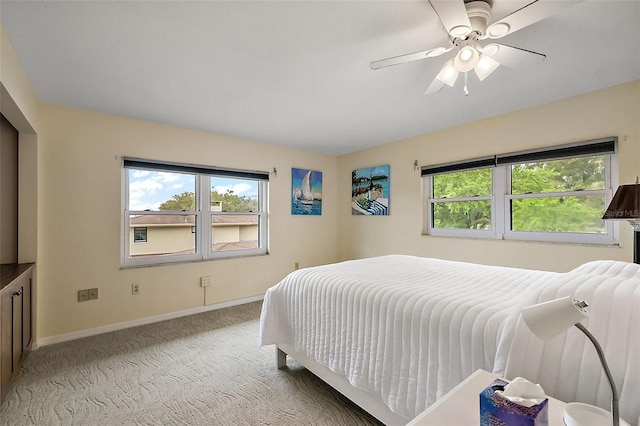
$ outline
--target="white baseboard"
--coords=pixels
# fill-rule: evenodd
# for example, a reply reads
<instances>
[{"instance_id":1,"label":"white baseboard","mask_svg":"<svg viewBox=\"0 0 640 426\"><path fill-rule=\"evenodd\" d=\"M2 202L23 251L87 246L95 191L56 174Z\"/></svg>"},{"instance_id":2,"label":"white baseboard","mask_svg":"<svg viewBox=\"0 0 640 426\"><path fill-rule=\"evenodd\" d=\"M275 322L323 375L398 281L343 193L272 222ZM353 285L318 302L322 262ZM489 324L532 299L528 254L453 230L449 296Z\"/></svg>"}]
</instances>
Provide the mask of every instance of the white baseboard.
<instances>
[{"instance_id":1,"label":"white baseboard","mask_svg":"<svg viewBox=\"0 0 640 426\"><path fill-rule=\"evenodd\" d=\"M99 327L72 332L39 339L32 344L32 350L36 350L40 347L82 338L119 330L162 321L201 313L263 300L264 295L260 295L252 297L234 300L185 310L117 323Z\"/></svg>"}]
</instances>

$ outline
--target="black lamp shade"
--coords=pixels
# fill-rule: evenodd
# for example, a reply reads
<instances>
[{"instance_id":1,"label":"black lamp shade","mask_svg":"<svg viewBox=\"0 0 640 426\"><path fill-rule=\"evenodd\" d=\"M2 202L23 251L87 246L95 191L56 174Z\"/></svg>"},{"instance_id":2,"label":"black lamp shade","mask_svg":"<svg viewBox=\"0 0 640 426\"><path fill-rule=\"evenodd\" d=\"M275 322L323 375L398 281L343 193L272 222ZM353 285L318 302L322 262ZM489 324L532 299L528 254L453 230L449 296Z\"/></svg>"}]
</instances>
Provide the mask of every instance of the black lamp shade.
<instances>
[{"instance_id":1,"label":"black lamp shade","mask_svg":"<svg viewBox=\"0 0 640 426\"><path fill-rule=\"evenodd\" d=\"M630 184L619 186L611 202L603 215L603 219L640 219L640 184Z\"/></svg>"},{"instance_id":2,"label":"black lamp shade","mask_svg":"<svg viewBox=\"0 0 640 426\"><path fill-rule=\"evenodd\" d=\"M634 263L640 264L640 185L636 177L636 183L619 186L611 202L603 215L603 219L616 220L629 220L634 230Z\"/></svg>"}]
</instances>

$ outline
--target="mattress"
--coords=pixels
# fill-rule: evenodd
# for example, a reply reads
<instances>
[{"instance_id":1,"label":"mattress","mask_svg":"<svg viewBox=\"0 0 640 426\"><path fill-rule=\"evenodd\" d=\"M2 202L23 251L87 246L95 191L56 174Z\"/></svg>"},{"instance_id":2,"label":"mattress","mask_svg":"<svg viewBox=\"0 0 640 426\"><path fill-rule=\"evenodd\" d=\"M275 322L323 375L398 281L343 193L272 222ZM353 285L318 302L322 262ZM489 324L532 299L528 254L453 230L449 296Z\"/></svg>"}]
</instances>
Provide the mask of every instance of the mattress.
<instances>
[{"instance_id":1,"label":"mattress","mask_svg":"<svg viewBox=\"0 0 640 426\"><path fill-rule=\"evenodd\" d=\"M260 323L259 345L287 344L348 379L353 386L379 395L393 412L410 419L417 415L477 369L495 370L499 346L506 351L505 334L513 338L515 330L506 323L522 308L524 300L532 300L540 291L562 277L559 273L482 265L402 255L391 255L374 258L349 261L295 271L266 292ZM501 367L507 365L504 357Z\"/></svg>"}]
</instances>

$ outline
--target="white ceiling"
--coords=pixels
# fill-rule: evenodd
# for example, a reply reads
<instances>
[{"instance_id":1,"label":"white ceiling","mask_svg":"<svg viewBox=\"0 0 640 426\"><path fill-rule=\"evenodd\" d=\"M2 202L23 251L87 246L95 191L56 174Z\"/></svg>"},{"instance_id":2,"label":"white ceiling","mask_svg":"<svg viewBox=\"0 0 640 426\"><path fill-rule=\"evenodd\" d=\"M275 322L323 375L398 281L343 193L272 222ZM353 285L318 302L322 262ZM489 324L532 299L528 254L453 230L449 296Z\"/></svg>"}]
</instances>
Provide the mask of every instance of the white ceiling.
<instances>
[{"instance_id":1,"label":"white ceiling","mask_svg":"<svg viewBox=\"0 0 640 426\"><path fill-rule=\"evenodd\" d=\"M464 97L461 81L431 96L423 93L451 54L374 71L369 68L370 61L436 47L429 40L441 38L442 25L427 1L65 1L0 1L0 18L41 101L319 152L339 155L626 82L640 79L640 1L588 0L499 40L503 43L546 54L548 59L525 72L501 67L483 82L470 78L470 96ZM493 0L493 22L532 1L523 0Z\"/></svg>"}]
</instances>

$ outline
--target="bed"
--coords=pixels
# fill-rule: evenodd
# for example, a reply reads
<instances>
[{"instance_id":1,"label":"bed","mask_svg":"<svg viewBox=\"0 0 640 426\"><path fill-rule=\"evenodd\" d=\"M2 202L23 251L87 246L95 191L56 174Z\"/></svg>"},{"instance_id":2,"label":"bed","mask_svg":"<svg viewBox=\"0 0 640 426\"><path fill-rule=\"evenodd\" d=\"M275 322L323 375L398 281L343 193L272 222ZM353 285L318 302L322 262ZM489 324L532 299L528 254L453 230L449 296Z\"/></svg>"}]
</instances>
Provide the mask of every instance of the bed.
<instances>
[{"instance_id":1,"label":"bed","mask_svg":"<svg viewBox=\"0 0 640 426\"><path fill-rule=\"evenodd\" d=\"M303 269L293 272L266 292L260 322L259 345L276 345L277 365L281 368L289 355L388 426L405 424L479 368L508 377L522 376L541 384L548 394L566 401L582 401L608 408L610 393L596 354L581 334L568 332L547 342L540 341L528 331L519 316L521 307L570 294L592 302L591 315L583 323L597 337L605 350L620 396L620 411L623 418L640 424L640 316L640 266L623 262L601 261L588 263L567 273L508 268L402 255L389 255Z\"/></svg>"}]
</instances>

